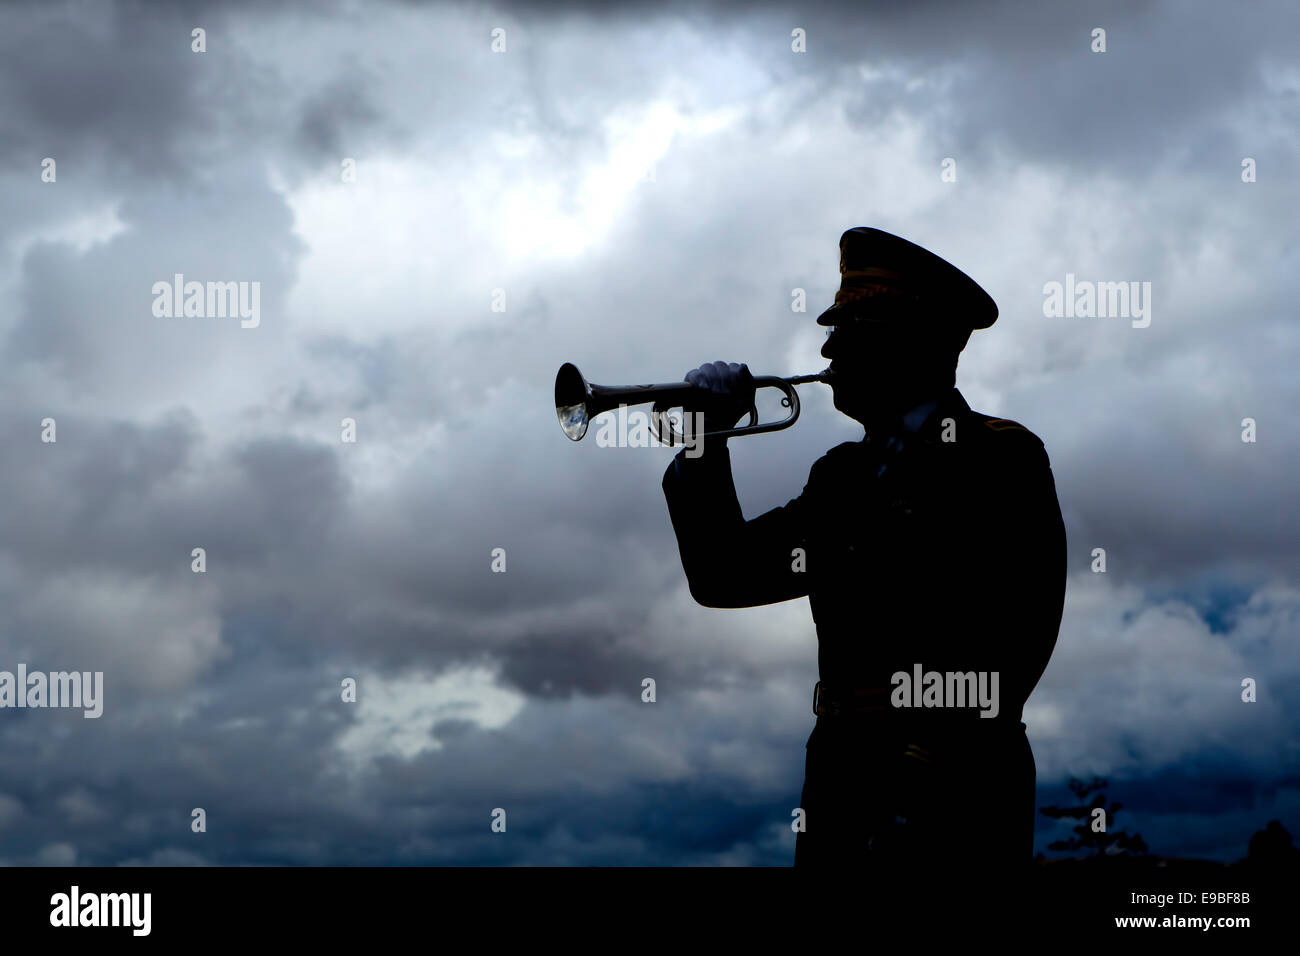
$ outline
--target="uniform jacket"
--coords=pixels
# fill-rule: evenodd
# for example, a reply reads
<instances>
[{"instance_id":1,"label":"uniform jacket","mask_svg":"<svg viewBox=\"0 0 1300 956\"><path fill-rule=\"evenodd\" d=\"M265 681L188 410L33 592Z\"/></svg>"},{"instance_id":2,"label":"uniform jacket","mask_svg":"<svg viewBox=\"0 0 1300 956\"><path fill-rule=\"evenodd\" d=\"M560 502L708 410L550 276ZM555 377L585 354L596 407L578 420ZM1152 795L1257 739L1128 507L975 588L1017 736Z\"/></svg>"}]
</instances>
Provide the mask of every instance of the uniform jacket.
<instances>
[{"instance_id":1,"label":"uniform jacket","mask_svg":"<svg viewBox=\"0 0 1300 956\"><path fill-rule=\"evenodd\" d=\"M999 672L999 712L997 718L978 718L975 708L895 711L887 717L938 730L977 719L983 726L1019 724L1023 704L1042 673L1055 644L1063 606L1066 565L1065 533L1049 460L1041 440L1020 424L974 412L954 387L876 478L879 464L866 440L837 445L814 463L800 496L746 522L738 505L726 446L708 447L696 460L679 455L661 482L692 597L703 606L723 608L750 607L808 596L817 631L820 680L836 687L890 687L892 675L903 670Z\"/></svg>"}]
</instances>

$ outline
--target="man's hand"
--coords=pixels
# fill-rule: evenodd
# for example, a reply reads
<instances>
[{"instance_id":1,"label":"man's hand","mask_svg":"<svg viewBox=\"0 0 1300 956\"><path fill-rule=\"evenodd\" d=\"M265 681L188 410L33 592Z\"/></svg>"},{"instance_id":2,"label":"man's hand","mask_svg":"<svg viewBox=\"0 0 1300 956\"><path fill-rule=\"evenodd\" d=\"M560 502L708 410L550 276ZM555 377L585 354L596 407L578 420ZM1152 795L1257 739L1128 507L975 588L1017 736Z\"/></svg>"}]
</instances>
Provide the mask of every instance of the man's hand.
<instances>
[{"instance_id":1,"label":"man's hand","mask_svg":"<svg viewBox=\"0 0 1300 956\"><path fill-rule=\"evenodd\" d=\"M711 431L731 428L754 407L755 387L752 376L746 364L730 363L716 361L702 365L686 374L684 378L687 383L697 386L702 392L700 400L684 402L683 411L688 413L699 411L704 413L704 427L706 431Z\"/></svg>"}]
</instances>

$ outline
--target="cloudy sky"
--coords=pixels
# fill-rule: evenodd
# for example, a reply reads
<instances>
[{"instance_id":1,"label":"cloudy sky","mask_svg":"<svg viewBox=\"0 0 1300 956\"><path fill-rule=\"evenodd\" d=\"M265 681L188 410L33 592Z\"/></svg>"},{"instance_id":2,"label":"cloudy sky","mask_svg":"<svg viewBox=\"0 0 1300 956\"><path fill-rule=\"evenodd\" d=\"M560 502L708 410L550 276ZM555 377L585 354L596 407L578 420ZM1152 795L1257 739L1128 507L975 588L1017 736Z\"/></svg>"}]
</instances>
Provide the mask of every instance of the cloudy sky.
<instances>
[{"instance_id":1,"label":"cloudy sky","mask_svg":"<svg viewBox=\"0 0 1300 956\"><path fill-rule=\"evenodd\" d=\"M1159 853L1233 860L1269 818L1300 831L1300 520L1296 506L1300 261L1300 16L1289 4L1091 3L1086 10L1016 3L708 4L315 4L13 3L0 10L0 571L0 669L104 671L104 713L0 709L0 861L12 864L790 864L815 671L816 639L806 600L740 611L699 608L688 595L659 483L672 451L567 442L551 409L555 368L571 360L598 383L668 381L714 358L785 376L823 368L816 316L838 288L838 234L856 224L896 231L954 261L994 295L1002 318L964 351L957 384L975 409L1021 421L1045 439L1070 542L1070 576L1058 650L1024 714L1038 762L1040 805L1061 800L1069 776L1108 776L1125 825ZM823 451L862 432L812 385L796 428L731 444L739 494L749 517L794 498ZM1045 317L1043 285L1066 278L1151 283L1149 326L1121 318ZM185 280L259 283L259 319L156 316L154 285ZM1258 702L1241 702L1242 678L1258 680ZM642 678L656 679L658 702L641 703ZM490 831L494 807L507 811L506 833ZM191 832L192 809L206 810L207 832ZM1038 847L1062 834L1042 818Z\"/></svg>"}]
</instances>

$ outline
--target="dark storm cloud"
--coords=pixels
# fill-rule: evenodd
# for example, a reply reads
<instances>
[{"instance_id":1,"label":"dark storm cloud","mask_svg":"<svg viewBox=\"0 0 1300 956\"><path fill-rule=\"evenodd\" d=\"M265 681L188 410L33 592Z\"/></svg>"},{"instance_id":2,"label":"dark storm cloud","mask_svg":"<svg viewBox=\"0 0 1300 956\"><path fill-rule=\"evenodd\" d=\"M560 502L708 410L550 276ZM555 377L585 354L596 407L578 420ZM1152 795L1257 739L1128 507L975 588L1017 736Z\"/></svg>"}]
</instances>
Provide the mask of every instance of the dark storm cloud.
<instances>
[{"instance_id":1,"label":"dark storm cloud","mask_svg":"<svg viewBox=\"0 0 1300 956\"><path fill-rule=\"evenodd\" d=\"M557 4L557 8L584 14L599 23L671 8L728 43L735 35L737 13L742 10L747 42L772 46L766 65L780 82L792 82L812 72L850 92L844 112L855 125L867 131L901 114L919 117L926 125L936 156L978 161L969 174L991 176L1004 157L1088 169L1129 171L1153 164L1235 167L1242 155L1236 145L1244 117L1276 108L1294 120L1300 108L1295 92L1274 107L1262 107L1264 66L1283 67L1300 41L1300 27L1280 2L1253 7L1248 15L1230 7L1106 2L1071 8L1006 1L977 3L929 2L878 3L864 7L847 3L641 4L614 10L600 3ZM1268 152L1282 179L1298 168L1285 137L1255 129L1246 145L1250 152ZM524 23L541 21L553 5L521 3L508 6ZM786 57L794 28L806 31L807 56ZM1107 30L1107 52L1091 52L1093 29ZM858 66L869 68L869 79L853 75Z\"/></svg>"},{"instance_id":2,"label":"dark storm cloud","mask_svg":"<svg viewBox=\"0 0 1300 956\"><path fill-rule=\"evenodd\" d=\"M332 160L349 152L349 144L345 140L347 133L363 127L378 119L380 114L365 98L356 76L356 67L345 78L340 78L331 86L312 96L305 106L300 123L298 137L304 151L309 154L315 153Z\"/></svg>"},{"instance_id":3,"label":"dark storm cloud","mask_svg":"<svg viewBox=\"0 0 1300 956\"><path fill-rule=\"evenodd\" d=\"M30 164L47 155L68 160L65 176L77 169L89 171L101 163L111 172L150 178L189 178L195 170L191 146L216 121L221 103L208 96L211 80L190 45L193 13L211 14L211 4L118 3L69 5L57 8L34 2L11 5L4 12L6 27L0 45L6 66L0 77L0 97L6 106L0 153L7 164Z\"/></svg>"},{"instance_id":4,"label":"dark storm cloud","mask_svg":"<svg viewBox=\"0 0 1300 956\"><path fill-rule=\"evenodd\" d=\"M542 697L561 696L577 693L597 696L611 693L624 694L631 688L640 685L640 677L651 673L664 674L659 668L660 661L651 655L639 654L617 646L617 635L608 635L601 639L597 634L530 634L512 648L501 677L526 693Z\"/></svg>"},{"instance_id":5,"label":"dark storm cloud","mask_svg":"<svg viewBox=\"0 0 1300 956\"><path fill-rule=\"evenodd\" d=\"M589 716L575 713L572 727L537 714L523 714L523 727L509 737L466 726L444 735L445 749L412 760L380 758L360 791L329 743L348 720L337 698L329 704L330 668L298 664L249 648L242 668L214 673L196 706L175 698L115 731L108 724L75 734L55 752L37 734L6 728L5 751L31 770L10 789L9 826L4 829L6 863L33 863L53 839L74 849L76 863L98 865L127 861L164 863L180 854L185 863L524 863L669 864L707 860L712 853L764 839L795 794L720 778L659 783L644 779L646 761L620 757L609 741L580 742L572 770L555 763L555 740L580 730ZM122 755L105 745L105 736L125 730L139 749L122 775ZM487 827L494 806L509 808L508 836L494 839ZM207 811L209 833L192 833L190 811L197 806ZM791 780L796 748L787 741L783 779ZM509 780L500 777L500 766L513 768Z\"/></svg>"},{"instance_id":6,"label":"dark storm cloud","mask_svg":"<svg viewBox=\"0 0 1300 956\"><path fill-rule=\"evenodd\" d=\"M283 436L260 438L234 451L219 475L206 472L200 494L189 493L200 465L193 457L200 440L191 415L179 413L149 427L123 422L104 424L65 419L59 424L58 443L49 446L33 439L34 412L24 421L7 420L5 431L17 454L9 456L0 485L11 500L25 507L6 509L3 518L8 544L23 556L27 570L49 575L79 567L147 574L178 566L188 569L191 547L205 545L215 563L246 568L272 562L283 550L315 549L327 538L342 509L346 488L331 450ZM67 546L76 541L75 561Z\"/></svg>"}]
</instances>

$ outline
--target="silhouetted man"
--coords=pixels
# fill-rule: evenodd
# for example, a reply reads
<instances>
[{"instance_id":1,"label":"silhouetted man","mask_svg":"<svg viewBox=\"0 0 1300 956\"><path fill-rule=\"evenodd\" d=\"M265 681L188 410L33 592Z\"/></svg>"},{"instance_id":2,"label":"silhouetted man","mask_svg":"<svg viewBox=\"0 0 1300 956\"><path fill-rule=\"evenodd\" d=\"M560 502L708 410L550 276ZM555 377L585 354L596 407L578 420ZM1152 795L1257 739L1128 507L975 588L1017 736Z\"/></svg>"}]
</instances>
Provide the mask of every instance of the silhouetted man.
<instances>
[{"instance_id":1,"label":"silhouetted man","mask_svg":"<svg viewBox=\"0 0 1300 956\"><path fill-rule=\"evenodd\" d=\"M1048 458L1041 441L1021 425L972 411L954 386L956 362L972 330L987 328L998 318L996 304L973 280L925 249L880 230L858 227L840 237L841 289L818 323L831 328L821 354L829 359L835 407L865 425L864 440L839 444L814 463L801 496L746 522L736 497L725 439L706 439L699 458L675 457L662 482L691 594L702 606L751 607L808 596L817 628L819 672L801 803L805 829L796 836L796 867L852 867L978 878L996 869L1025 867L1032 859L1035 771L1021 710L1054 649L1063 606L1066 559L1064 530ZM747 366L715 361L686 374L700 389L706 430L732 427L753 403L753 382Z\"/></svg>"}]
</instances>

